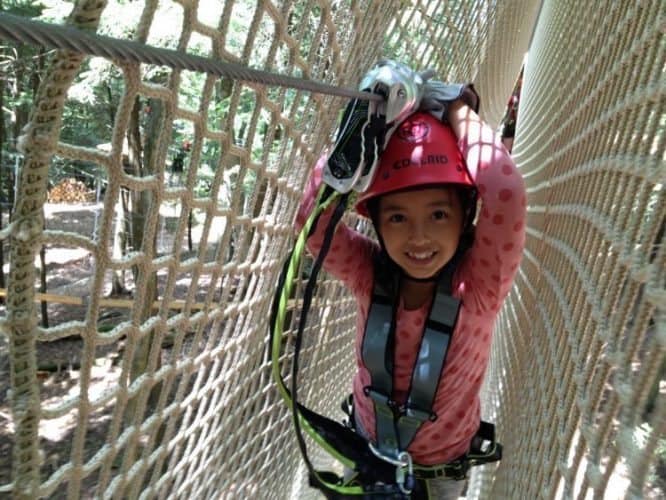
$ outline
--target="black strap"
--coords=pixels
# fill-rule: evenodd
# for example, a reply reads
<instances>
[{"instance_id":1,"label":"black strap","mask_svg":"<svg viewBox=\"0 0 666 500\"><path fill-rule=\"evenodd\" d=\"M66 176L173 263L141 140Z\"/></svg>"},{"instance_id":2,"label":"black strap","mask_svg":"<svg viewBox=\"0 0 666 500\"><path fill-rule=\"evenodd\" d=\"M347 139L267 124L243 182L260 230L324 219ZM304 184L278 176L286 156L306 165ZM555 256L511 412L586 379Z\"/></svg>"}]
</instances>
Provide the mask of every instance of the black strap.
<instances>
[{"instance_id":1,"label":"black strap","mask_svg":"<svg viewBox=\"0 0 666 500\"><path fill-rule=\"evenodd\" d=\"M393 375L393 353L392 344L395 327L394 322L394 305L376 279L362 346L362 359L371 376L371 386L365 388L365 394L373 400L375 410L377 446L381 453L397 457L397 450L399 444L396 437L397 432L394 420L395 404L392 399Z\"/></svg>"},{"instance_id":2,"label":"black strap","mask_svg":"<svg viewBox=\"0 0 666 500\"><path fill-rule=\"evenodd\" d=\"M295 337L292 367L291 395L292 403L292 414L298 445L309 472L311 480L315 482L319 488L327 488L318 481L316 472L307 454L307 447L300 428L299 413L303 407L298 404L297 399L299 356L308 313L316 284L317 277L330 247L337 224L344 214L348 196L343 194L334 210L324 234L324 238L318 255L313 264L309 278L304 291L302 310L299 321L297 333ZM311 235L314 231L319 219L318 217L312 226Z\"/></svg>"}]
</instances>

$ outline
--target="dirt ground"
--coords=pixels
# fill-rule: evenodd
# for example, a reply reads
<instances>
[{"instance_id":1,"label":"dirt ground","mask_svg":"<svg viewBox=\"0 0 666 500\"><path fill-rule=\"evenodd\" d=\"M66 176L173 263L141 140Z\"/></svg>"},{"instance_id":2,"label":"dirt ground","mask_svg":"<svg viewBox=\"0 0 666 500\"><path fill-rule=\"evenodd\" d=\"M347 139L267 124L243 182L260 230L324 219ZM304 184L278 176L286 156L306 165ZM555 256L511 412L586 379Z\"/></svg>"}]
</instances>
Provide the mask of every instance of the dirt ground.
<instances>
[{"instance_id":1,"label":"dirt ground","mask_svg":"<svg viewBox=\"0 0 666 500\"><path fill-rule=\"evenodd\" d=\"M84 343L80 337L70 337L48 342L36 342L40 400L44 406L53 407L67 398L78 394L80 369ZM88 252L82 249L48 247L46 252L47 290L48 294L83 297L90 293L90 278L94 271L94 263ZM1 487L11 481L12 450L14 435L8 391L10 387L10 358L7 337L0 335L0 499L9 497ZM71 411L65 416L40 422L40 448L43 455L42 479L46 478L69 460L72 437L77 423ZM102 206L93 204L69 205L45 204L46 229L73 231L88 237L95 234ZM115 343L97 346L91 376L90 396L116 384L121 370L119 366L123 353L123 339ZM106 442L112 408L108 406L90 417L86 437L86 460ZM54 303L48 303L48 320L50 328L73 320L85 320L86 307ZM128 319L131 312L129 308L103 307L97 320L97 326L100 331L109 330L122 321ZM179 276L174 297L184 297L189 290L188 275ZM95 479L94 474L83 483L82 498L94 498ZM168 246L174 241L167 231L160 235L160 244ZM66 498L66 487L61 487L49 498ZM200 281L201 289L197 299L203 299L207 287L205 277ZM163 357L166 361L171 355L170 346L166 341L163 345ZM164 285L166 273L158 275L160 290ZM103 292L108 298L111 287L110 279ZM131 272L126 274L128 289L132 286ZM0 305L0 319L6 314L3 301ZM131 294L113 298L132 299ZM5 273L9 269L5 263Z\"/></svg>"}]
</instances>

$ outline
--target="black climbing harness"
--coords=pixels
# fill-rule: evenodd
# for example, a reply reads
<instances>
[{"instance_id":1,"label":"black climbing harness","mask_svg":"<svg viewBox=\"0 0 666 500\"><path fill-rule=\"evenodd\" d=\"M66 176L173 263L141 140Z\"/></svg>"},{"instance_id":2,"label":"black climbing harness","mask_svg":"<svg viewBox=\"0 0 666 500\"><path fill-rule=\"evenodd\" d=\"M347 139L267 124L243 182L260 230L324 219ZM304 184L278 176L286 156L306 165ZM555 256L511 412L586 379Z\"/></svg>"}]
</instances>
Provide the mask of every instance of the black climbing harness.
<instances>
[{"instance_id":1,"label":"black climbing harness","mask_svg":"<svg viewBox=\"0 0 666 500\"><path fill-rule=\"evenodd\" d=\"M405 404L397 405L392 398L392 348L394 324L394 305L390 292L376 284L373 291L373 299L363 344L363 361L371 372L372 382L364 391L373 401L376 414L377 443L372 443L355 433L351 416L351 425L344 425L311 411L297 401L297 376L301 343L318 273L329 250L335 229L345 210L348 195L342 195L324 184L319 191L314 210L304 225L286 262L279 280L271 315L270 353L274 377L281 394L291 409L298 444L309 472L310 484L331 499L354 498L381 498L428 499L426 480L443 476L455 479L464 479L470 467L500 460L502 447L495 440L493 424L482 422L467 454L450 463L434 466L423 466L412 463L407 447L423 423L436 417L432 410L432 405L461 303L450 294L450 279L440 279L426 325L412 379L412 386ZM291 387L287 388L280 369L280 357L287 306L307 239L315 229L320 215L329 207L334 205L331 218L325 231L321 249L314 263L303 294L303 303L294 344L291 372ZM345 479L332 472L316 470L309 459L302 430L306 431L317 443L354 473L353 477Z\"/></svg>"}]
</instances>

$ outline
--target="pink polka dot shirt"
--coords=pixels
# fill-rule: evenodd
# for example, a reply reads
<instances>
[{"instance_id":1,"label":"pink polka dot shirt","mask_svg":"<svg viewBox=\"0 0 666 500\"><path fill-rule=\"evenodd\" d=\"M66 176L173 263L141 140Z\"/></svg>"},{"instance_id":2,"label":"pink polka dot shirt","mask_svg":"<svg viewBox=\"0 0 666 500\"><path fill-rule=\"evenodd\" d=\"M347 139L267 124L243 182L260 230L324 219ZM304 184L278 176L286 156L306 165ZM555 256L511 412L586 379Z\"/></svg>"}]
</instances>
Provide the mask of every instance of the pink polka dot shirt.
<instances>
[{"instance_id":1,"label":"pink polka dot shirt","mask_svg":"<svg viewBox=\"0 0 666 500\"><path fill-rule=\"evenodd\" d=\"M449 462L465 453L478 428L480 417L479 393L488 362L494 324L499 310L510 289L521 259L525 236L526 195L523 180L512 159L492 130L484 125L477 137L461 137L458 144L482 200L482 209L477 221L475 241L456 271L453 282L453 294L462 301L459 317L451 342L433 407L438 419L423 424L408 449L417 464L434 465ZM324 262L326 271L340 279L356 298L357 311L355 351L358 370L353 379L353 392L357 416L363 428L375 439L375 418L372 400L364 394L363 387L370 385L370 375L362 362L361 349L373 287L373 256L379 249L378 243L343 224L338 224L331 249ZM406 310L401 302L396 315L396 332L394 368L394 400L401 402L406 399L413 367L417 356L429 304L414 310ZM326 159L324 155L318 162L308 183L295 224L299 230L312 209L321 180L321 172ZM316 231L308 240L308 249L314 256L319 251L330 212L323 214Z\"/></svg>"}]
</instances>

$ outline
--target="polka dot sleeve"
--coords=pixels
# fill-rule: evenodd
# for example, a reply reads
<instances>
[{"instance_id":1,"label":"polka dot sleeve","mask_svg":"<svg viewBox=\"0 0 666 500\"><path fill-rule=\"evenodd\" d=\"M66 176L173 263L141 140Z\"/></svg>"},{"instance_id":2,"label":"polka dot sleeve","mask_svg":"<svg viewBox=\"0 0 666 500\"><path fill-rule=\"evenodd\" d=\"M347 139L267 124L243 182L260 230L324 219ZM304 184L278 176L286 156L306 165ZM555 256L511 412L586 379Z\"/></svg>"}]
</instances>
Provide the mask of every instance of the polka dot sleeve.
<instances>
[{"instance_id":1,"label":"polka dot sleeve","mask_svg":"<svg viewBox=\"0 0 666 500\"><path fill-rule=\"evenodd\" d=\"M473 291L477 298L476 303L483 312L496 312L509 291L520 262L525 240L526 193L523 179L513 160L501 142L500 138L487 125L483 124L480 128L470 131L468 135L460 138L459 146L465 157L469 171L476 184L481 200L481 210L477 221L475 242L460 272L466 284L466 289Z\"/></svg>"},{"instance_id":2,"label":"polka dot sleeve","mask_svg":"<svg viewBox=\"0 0 666 500\"><path fill-rule=\"evenodd\" d=\"M341 221L336 228L329 252L324 261L324 269L329 273L340 280L353 292L356 297L364 297L372 282L372 258L376 245L372 240L350 228ZM324 155L319 159L308 180L298 211L295 225L298 233L314 207L317 194L321 184L322 172L327 157ZM324 234L333 211L332 206L321 215L314 232L308 239L307 246L309 252L313 257L317 256L323 242Z\"/></svg>"}]
</instances>

